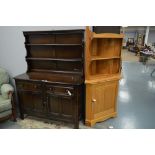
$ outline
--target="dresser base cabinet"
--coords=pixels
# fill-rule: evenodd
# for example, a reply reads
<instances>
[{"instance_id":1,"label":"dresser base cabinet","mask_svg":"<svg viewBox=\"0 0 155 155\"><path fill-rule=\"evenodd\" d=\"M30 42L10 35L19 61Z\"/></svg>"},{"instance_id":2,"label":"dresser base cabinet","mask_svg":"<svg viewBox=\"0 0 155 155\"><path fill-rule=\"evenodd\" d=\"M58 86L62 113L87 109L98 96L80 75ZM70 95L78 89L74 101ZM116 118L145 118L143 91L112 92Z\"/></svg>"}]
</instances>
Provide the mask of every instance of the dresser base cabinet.
<instances>
[{"instance_id":1,"label":"dresser base cabinet","mask_svg":"<svg viewBox=\"0 0 155 155\"><path fill-rule=\"evenodd\" d=\"M26 115L41 117L46 119L50 119L58 121L61 121L74 124L74 128L79 128L79 120L81 116L82 112L81 111L82 98L81 94L83 87L82 85L76 86L72 85L54 84L49 83L40 81L41 82L27 81L15 80L16 82L17 93L19 106L20 108L20 114L22 119L24 119L24 114L28 114Z\"/></svg>"},{"instance_id":2,"label":"dresser base cabinet","mask_svg":"<svg viewBox=\"0 0 155 155\"><path fill-rule=\"evenodd\" d=\"M116 107L118 88L118 80L113 80L115 81L111 81L99 82L99 81L96 83L86 83L86 116L85 123L87 126L91 126L95 125L95 123L103 121L112 117L116 117L117 113L116 111Z\"/></svg>"}]
</instances>

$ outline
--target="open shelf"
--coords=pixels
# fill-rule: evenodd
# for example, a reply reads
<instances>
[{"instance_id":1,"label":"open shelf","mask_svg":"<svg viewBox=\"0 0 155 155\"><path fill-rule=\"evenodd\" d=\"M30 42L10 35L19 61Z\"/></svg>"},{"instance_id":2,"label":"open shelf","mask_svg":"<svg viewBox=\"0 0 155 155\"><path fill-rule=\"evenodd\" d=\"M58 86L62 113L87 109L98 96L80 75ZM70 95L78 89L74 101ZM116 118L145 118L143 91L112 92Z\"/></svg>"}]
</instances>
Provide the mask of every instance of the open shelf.
<instances>
[{"instance_id":1,"label":"open shelf","mask_svg":"<svg viewBox=\"0 0 155 155\"><path fill-rule=\"evenodd\" d=\"M92 33L92 39L99 38L99 39L102 38L100 39L107 38L122 38L123 40L124 34L120 34L108 33L99 33L101 34Z\"/></svg>"},{"instance_id":2,"label":"open shelf","mask_svg":"<svg viewBox=\"0 0 155 155\"><path fill-rule=\"evenodd\" d=\"M31 72L38 72L51 73L58 73L62 74L60 73L65 74L72 74L83 75L83 73L81 72L71 71L57 70L43 69L31 69Z\"/></svg>"},{"instance_id":3,"label":"open shelf","mask_svg":"<svg viewBox=\"0 0 155 155\"><path fill-rule=\"evenodd\" d=\"M117 56L113 57L104 57L95 56L91 57L92 62L93 61L98 60L102 60L115 59L119 59L121 58Z\"/></svg>"},{"instance_id":4,"label":"open shelf","mask_svg":"<svg viewBox=\"0 0 155 155\"><path fill-rule=\"evenodd\" d=\"M100 39L95 39L92 41L90 53L91 56L95 56L96 58L96 56L100 57L104 58L103 57L107 58L106 57L108 58L113 57L120 57L121 51L122 39L105 38L104 38Z\"/></svg>"},{"instance_id":5,"label":"open shelf","mask_svg":"<svg viewBox=\"0 0 155 155\"><path fill-rule=\"evenodd\" d=\"M106 59L102 60L95 60L90 63L90 75L93 76L100 76L98 75L106 76L110 76L114 74L118 74L120 71L120 60L118 59Z\"/></svg>"},{"instance_id":6,"label":"open shelf","mask_svg":"<svg viewBox=\"0 0 155 155\"><path fill-rule=\"evenodd\" d=\"M32 61L27 61L29 67L30 66L31 66L31 70L41 70L50 71L50 70L54 72L54 71L61 72L63 71L64 73L67 72L69 73L74 72L72 73L78 72L82 72L83 69L81 67L83 64L83 62L79 61L56 61L46 60L48 61L40 60L34 60Z\"/></svg>"},{"instance_id":7,"label":"open shelf","mask_svg":"<svg viewBox=\"0 0 155 155\"><path fill-rule=\"evenodd\" d=\"M83 56L83 52L81 51L85 48L81 48L81 46L28 46L27 49L28 53L27 51L27 57L38 58L54 58L69 59L73 59L82 58Z\"/></svg>"},{"instance_id":8,"label":"open shelf","mask_svg":"<svg viewBox=\"0 0 155 155\"><path fill-rule=\"evenodd\" d=\"M82 61L82 59L80 58L69 59L55 58L37 58L27 57L26 60L32 60L45 61L70 61L74 62L78 61Z\"/></svg>"},{"instance_id":9,"label":"open shelf","mask_svg":"<svg viewBox=\"0 0 155 155\"><path fill-rule=\"evenodd\" d=\"M85 74L86 80L93 80L97 79L96 81L100 79L100 78L104 78L102 79L113 77L120 74L121 68L121 57L122 43L124 35L125 34L109 33L97 33L99 34L92 32L87 26L86 31L86 48L85 61L86 59L85 66Z\"/></svg>"},{"instance_id":10,"label":"open shelf","mask_svg":"<svg viewBox=\"0 0 155 155\"><path fill-rule=\"evenodd\" d=\"M34 34L34 33L27 36L29 36L27 40L26 39L26 43L31 44L59 44L57 45L62 44L79 44L79 45L83 43L83 34L81 33L72 32L67 34L63 33L57 33L53 34L55 33L38 34Z\"/></svg>"},{"instance_id":11,"label":"open shelf","mask_svg":"<svg viewBox=\"0 0 155 155\"><path fill-rule=\"evenodd\" d=\"M83 46L83 44L31 44L25 43L26 46Z\"/></svg>"}]
</instances>

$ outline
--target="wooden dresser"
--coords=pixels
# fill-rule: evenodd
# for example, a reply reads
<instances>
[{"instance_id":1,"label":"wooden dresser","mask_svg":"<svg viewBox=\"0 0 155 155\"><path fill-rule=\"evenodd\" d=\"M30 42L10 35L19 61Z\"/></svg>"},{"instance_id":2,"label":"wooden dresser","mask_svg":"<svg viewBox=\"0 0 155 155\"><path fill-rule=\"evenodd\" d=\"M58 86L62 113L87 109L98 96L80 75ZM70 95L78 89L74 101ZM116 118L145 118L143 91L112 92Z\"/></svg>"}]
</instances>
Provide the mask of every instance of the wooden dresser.
<instances>
[{"instance_id":1,"label":"wooden dresser","mask_svg":"<svg viewBox=\"0 0 155 155\"><path fill-rule=\"evenodd\" d=\"M20 107L20 114L22 119L24 119L24 114L58 121L62 121L74 124L74 128L79 128L79 120L82 115L84 107L84 30L61 30L59 31L37 31L23 32L25 37L25 45L27 53L26 57L27 67L28 67L27 72L21 75L15 77L16 89L17 89L18 103Z\"/></svg>"},{"instance_id":2,"label":"wooden dresser","mask_svg":"<svg viewBox=\"0 0 155 155\"><path fill-rule=\"evenodd\" d=\"M102 33L98 34L94 32L90 31L89 27L87 27L86 30L86 43L85 66L85 73L86 95L86 113L85 124L89 126L91 126L98 122L100 122L112 117L115 117L117 113L117 103L118 83L121 76L121 51L123 36L123 34L106 33Z\"/></svg>"}]
</instances>

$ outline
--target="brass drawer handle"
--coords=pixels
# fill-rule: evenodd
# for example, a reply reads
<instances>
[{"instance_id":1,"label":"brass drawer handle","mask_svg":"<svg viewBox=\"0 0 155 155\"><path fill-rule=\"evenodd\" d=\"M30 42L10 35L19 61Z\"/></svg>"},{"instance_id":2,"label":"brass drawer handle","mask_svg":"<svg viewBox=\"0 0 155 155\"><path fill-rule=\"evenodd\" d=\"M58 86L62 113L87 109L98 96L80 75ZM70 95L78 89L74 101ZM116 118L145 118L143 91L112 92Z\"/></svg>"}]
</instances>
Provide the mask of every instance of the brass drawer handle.
<instances>
[{"instance_id":1,"label":"brass drawer handle","mask_svg":"<svg viewBox=\"0 0 155 155\"><path fill-rule=\"evenodd\" d=\"M71 96L72 96L71 92L68 90L66 90L68 95Z\"/></svg>"},{"instance_id":2,"label":"brass drawer handle","mask_svg":"<svg viewBox=\"0 0 155 155\"><path fill-rule=\"evenodd\" d=\"M42 80L42 82L49 82L46 80Z\"/></svg>"}]
</instances>

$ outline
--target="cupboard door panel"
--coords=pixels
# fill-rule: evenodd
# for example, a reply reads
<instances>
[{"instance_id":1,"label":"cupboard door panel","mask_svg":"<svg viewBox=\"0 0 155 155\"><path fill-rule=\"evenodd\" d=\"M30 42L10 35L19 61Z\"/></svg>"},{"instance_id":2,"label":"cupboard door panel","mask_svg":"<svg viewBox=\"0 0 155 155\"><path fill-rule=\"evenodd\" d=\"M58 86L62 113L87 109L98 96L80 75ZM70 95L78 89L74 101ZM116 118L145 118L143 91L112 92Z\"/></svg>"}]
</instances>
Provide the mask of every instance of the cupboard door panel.
<instances>
[{"instance_id":1,"label":"cupboard door panel","mask_svg":"<svg viewBox=\"0 0 155 155\"><path fill-rule=\"evenodd\" d=\"M115 107L115 99L117 95L117 83L115 82L111 82L113 83L107 83L105 86L105 90L104 94L105 100L105 108L104 106L105 110L107 110Z\"/></svg>"},{"instance_id":2,"label":"cupboard door panel","mask_svg":"<svg viewBox=\"0 0 155 155\"><path fill-rule=\"evenodd\" d=\"M102 84L99 84L93 85L92 92L92 116L94 119L98 119L98 118L103 116L108 115L115 112L116 110L116 99L117 93L118 89L117 91L118 86L117 82L113 81L109 82L106 82Z\"/></svg>"},{"instance_id":3,"label":"cupboard door panel","mask_svg":"<svg viewBox=\"0 0 155 155\"><path fill-rule=\"evenodd\" d=\"M47 109L49 114L59 116L60 114L61 108L60 110L61 101L59 97L58 96L54 96L49 94L48 95L47 99L48 98L47 106L48 104L48 109Z\"/></svg>"},{"instance_id":4,"label":"cupboard door panel","mask_svg":"<svg viewBox=\"0 0 155 155\"><path fill-rule=\"evenodd\" d=\"M47 108L49 115L52 115L60 119L67 119L71 120L73 117L74 109L73 102L71 97L65 97L57 95L51 94L47 94L48 102L47 101L48 107L47 105L48 109Z\"/></svg>"},{"instance_id":5,"label":"cupboard door panel","mask_svg":"<svg viewBox=\"0 0 155 155\"><path fill-rule=\"evenodd\" d=\"M102 84L100 85L94 85L93 89L92 98L92 106L93 118L99 117L103 115L102 114L104 111L104 106L105 98L104 94L105 92L104 85Z\"/></svg>"},{"instance_id":6,"label":"cupboard door panel","mask_svg":"<svg viewBox=\"0 0 155 155\"><path fill-rule=\"evenodd\" d=\"M62 110L61 108L62 112L61 110L62 115L65 115L65 117L69 117L67 118L72 117L74 109L72 108L74 108L72 99L68 97L62 97L61 100L62 106Z\"/></svg>"},{"instance_id":7,"label":"cupboard door panel","mask_svg":"<svg viewBox=\"0 0 155 155\"><path fill-rule=\"evenodd\" d=\"M21 105L23 110L26 112L43 112L42 97L42 96L41 92L37 92L25 91L19 91L19 101Z\"/></svg>"}]
</instances>

